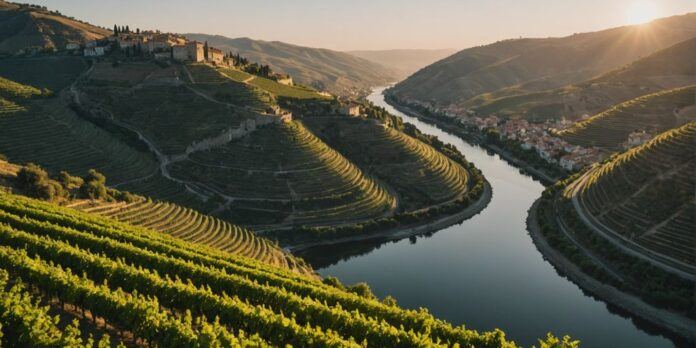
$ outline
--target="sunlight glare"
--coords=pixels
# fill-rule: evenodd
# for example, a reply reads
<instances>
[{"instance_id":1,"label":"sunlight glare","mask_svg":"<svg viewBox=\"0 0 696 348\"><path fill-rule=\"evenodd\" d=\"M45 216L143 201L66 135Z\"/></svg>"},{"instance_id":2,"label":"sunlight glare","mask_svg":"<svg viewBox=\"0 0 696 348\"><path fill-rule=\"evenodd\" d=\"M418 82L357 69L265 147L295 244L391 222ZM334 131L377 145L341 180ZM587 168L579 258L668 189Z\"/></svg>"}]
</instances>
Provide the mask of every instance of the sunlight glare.
<instances>
[{"instance_id":1,"label":"sunlight glare","mask_svg":"<svg viewBox=\"0 0 696 348\"><path fill-rule=\"evenodd\" d=\"M644 0L636 0L628 7L626 15L628 23L631 24L643 24L648 22L660 16L659 9L657 5L654 1Z\"/></svg>"}]
</instances>

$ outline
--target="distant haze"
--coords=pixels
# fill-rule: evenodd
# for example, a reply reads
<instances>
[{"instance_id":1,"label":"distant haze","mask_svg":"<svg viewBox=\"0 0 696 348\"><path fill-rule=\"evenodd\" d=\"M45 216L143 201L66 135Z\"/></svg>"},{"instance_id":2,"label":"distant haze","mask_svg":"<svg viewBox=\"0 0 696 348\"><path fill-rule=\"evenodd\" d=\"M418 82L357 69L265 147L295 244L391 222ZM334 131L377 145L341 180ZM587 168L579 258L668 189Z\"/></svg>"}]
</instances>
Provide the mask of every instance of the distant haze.
<instances>
[{"instance_id":1,"label":"distant haze","mask_svg":"<svg viewBox=\"0 0 696 348\"><path fill-rule=\"evenodd\" d=\"M396 49L394 50L378 50L356 51L349 51L348 53L371 61L393 69L395 70L400 79L407 77L413 73L439 60L454 54L458 50L452 49L429 50L421 49Z\"/></svg>"},{"instance_id":2,"label":"distant haze","mask_svg":"<svg viewBox=\"0 0 696 348\"><path fill-rule=\"evenodd\" d=\"M276 40L306 46L327 48L344 51L355 50L380 50L400 48L464 48L508 38L561 36L635 23L636 21L696 11L696 0L499 0L495 1L475 0L356 0L346 1L300 0L221 1L203 0L189 1L166 0L106 0L100 1L78 0L27 0L98 25L110 27L114 24L128 24L131 28L154 29L175 32L194 32L223 35L229 37L249 37L266 40Z\"/></svg>"}]
</instances>

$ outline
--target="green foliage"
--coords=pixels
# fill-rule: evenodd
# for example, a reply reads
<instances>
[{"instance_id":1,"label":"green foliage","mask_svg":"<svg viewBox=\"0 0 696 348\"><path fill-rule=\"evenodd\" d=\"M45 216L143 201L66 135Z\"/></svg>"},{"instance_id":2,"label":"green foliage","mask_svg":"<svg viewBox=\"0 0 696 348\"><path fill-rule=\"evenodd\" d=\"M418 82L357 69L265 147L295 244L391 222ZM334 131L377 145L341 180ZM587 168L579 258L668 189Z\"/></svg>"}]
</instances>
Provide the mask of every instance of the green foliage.
<instances>
[{"instance_id":1,"label":"green foliage","mask_svg":"<svg viewBox=\"0 0 696 348\"><path fill-rule=\"evenodd\" d=\"M434 318L426 311L406 310L372 299L366 286L359 285L354 289L362 296L295 274L241 257L208 249L147 230L8 194L0 193L0 268L9 271L13 278L30 283L41 293L56 296L62 301L92 313L105 321L159 346L185 345L190 346L228 345L223 342L259 346L272 345L356 347L364 340L371 346L432 346L438 344L484 347L514 347L500 331L480 333L463 329Z\"/></svg>"},{"instance_id":2,"label":"green foliage","mask_svg":"<svg viewBox=\"0 0 696 348\"><path fill-rule=\"evenodd\" d=\"M546 338L542 340L539 340L539 348L578 348L580 345L580 341L576 340L572 340L569 336L564 336L561 340L552 334L548 333Z\"/></svg>"},{"instance_id":3,"label":"green foliage","mask_svg":"<svg viewBox=\"0 0 696 348\"><path fill-rule=\"evenodd\" d=\"M108 193L106 186L106 179L104 175L100 173L93 169L89 169L88 173L83 179L83 183L79 188L81 196L84 198L88 198L93 200L100 199L106 200L111 198Z\"/></svg>"},{"instance_id":4,"label":"green foliage","mask_svg":"<svg viewBox=\"0 0 696 348\"><path fill-rule=\"evenodd\" d=\"M356 294L361 297L369 299L374 299L376 298L372 292L371 289L367 283L362 282L354 285L350 286L346 289L349 292Z\"/></svg>"},{"instance_id":5,"label":"green foliage","mask_svg":"<svg viewBox=\"0 0 696 348\"><path fill-rule=\"evenodd\" d=\"M84 182L84 179L80 178L81 177L72 176L68 173L64 171L61 171L58 176L58 180L62 185L65 188L69 190L72 189L78 188L82 186Z\"/></svg>"},{"instance_id":6,"label":"green foliage","mask_svg":"<svg viewBox=\"0 0 696 348\"><path fill-rule=\"evenodd\" d=\"M50 201L60 199L65 197L66 193L61 183L51 179L46 171L39 166L31 163L20 169L16 179L18 187L28 195L32 197L38 198Z\"/></svg>"}]
</instances>

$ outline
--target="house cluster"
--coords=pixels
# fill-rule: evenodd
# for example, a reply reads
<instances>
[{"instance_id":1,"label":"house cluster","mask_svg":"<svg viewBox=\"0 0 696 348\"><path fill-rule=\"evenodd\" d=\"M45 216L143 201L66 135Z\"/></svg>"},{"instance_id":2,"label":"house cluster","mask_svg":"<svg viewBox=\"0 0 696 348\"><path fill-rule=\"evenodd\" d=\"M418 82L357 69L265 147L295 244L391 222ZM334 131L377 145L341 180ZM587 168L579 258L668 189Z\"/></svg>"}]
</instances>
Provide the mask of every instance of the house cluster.
<instances>
[{"instance_id":1,"label":"house cluster","mask_svg":"<svg viewBox=\"0 0 696 348\"><path fill-rule=\"evenodd\" d=\"M563 120L553 121L549 120L544 123L531 123L524 119L512 119L504 121L495 116L490 116L485 118L477 117L461 118L461 123L470 127L474 127L480 130L492 130L497 132L501 139L517 141L523 150L534 150L543 159L549 163L557 165L569 171L574 171L600 160L601 152L596 148L585 148L570 144L560 138L552 136L552 130L560 130L571 126L573 121Z\"/></svg>"},{"instance_id":2,"label":"house cluster","mask_svg":"<svg viewBox=\"0 0 696 348\"><path fill-rule=\"evenodd\" d=\"M647 142L653 138L653 135L649 132L644 131L646 130L636 130L638 131L631 132L628 136L627 140L623 144L623 149L629 149L643 144Z\"/></svg>"}]
</instances>

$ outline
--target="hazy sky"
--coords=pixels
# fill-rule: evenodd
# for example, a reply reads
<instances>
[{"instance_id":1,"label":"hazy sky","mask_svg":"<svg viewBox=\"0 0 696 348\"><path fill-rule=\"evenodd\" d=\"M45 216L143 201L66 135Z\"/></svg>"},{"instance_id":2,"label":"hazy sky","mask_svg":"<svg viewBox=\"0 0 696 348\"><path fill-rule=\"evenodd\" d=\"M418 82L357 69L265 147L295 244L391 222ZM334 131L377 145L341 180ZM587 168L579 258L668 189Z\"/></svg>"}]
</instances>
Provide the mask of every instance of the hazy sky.
<instances>
[{"instance_id":1,"label":"hazy sky","mask_svg":"<svg viewBox=\"0 0 696 348\"><path fill-rule=\"evenodd\" d=\"M251 0L239 1L185 0L23 0L19 2L34 2L101 26L112 27L114 23L127 24L132 28L153 29L175 32L196 32L268 40L277 40L301 45L341 50L409 48L464 48L508 38L560 36L624 25L652 18L696 11L696 0Z\"/></svg>"}]
</instances>

